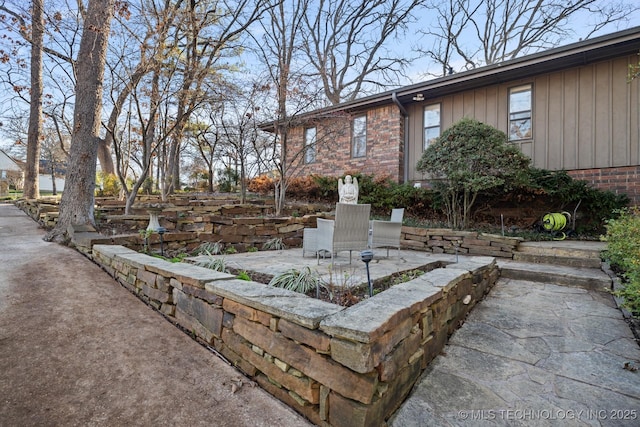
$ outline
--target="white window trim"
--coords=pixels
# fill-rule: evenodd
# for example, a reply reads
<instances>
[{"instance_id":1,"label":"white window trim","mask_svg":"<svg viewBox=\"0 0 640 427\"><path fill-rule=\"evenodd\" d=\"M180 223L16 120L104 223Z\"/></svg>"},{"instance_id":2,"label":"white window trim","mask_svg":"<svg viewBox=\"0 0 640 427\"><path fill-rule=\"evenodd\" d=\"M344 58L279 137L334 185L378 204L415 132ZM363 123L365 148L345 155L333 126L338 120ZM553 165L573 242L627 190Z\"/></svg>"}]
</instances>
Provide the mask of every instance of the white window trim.
<instances>
[{"instance_id":1,"label":"white window trim","mask_svg":"<svg viewBox=\"0 0 640 427\"><path fill-rule=\"evenodd\" d=\"M531 83L521 85L512 87L508 89L508 124L507 134L510 142L528 141L533 139L533 84ZM511 101L513 93L529 91L530 104L528 110L524 110L512 111ZM529 135L520 137L512 137L511 127L512 129L512 122L513 122L529 119ZM517 119L512 119L512 115L522 114L527 113L529 114Z\"/></svg>"},{"instance_id":2,"label":"white window trim","mask_svg":"<svg viewBox=\"0 0 640 427\"><path fill-rule=\"evenodd\" d=\"M316 158L317 152L316 148L317 136L317 127L309 127L304 129L304 143L305 147L304 158L304 164L311 164L316 162ZM313 136L312 141L309 141L308 136L308 132L312 130L313 128Z\"/></svg>"},{"instance_id":3,"label":"white window trim","mask_svg":"<svg viewBox=\"0 0 640 427\"><path fill-rule=\"evenodd\" d=\"M367 130L368 124L367 115L365 114L354 117L352 127L351 150L351 154L352 158L361 158L367 156ZM355 135L355 124L358 119L364 119L364 134ZM360 154L356 152L356 138L364 138L363 145L363 152Z\"/></svg>"},{"instance_id":4,"label":"white window trim","mask_svg":"<svg viewBox=\"0 0 640 427\"><path fill-rule=\"evenodd\" d=\"M422 134L423 142L422 146L423 150L427 149L429 145L426 137L426 133L427 129L433 129L437 128L439 137L442 133L442 119L441 110L442 106L440 102L437 103L434 103L427 105L423 108L423 130ZM425 119L426 117L426 112L428 108L438 106L439 117L439 121L437 126L433 125L429 126L428 127Z\"/></svg>"}]
</instances>

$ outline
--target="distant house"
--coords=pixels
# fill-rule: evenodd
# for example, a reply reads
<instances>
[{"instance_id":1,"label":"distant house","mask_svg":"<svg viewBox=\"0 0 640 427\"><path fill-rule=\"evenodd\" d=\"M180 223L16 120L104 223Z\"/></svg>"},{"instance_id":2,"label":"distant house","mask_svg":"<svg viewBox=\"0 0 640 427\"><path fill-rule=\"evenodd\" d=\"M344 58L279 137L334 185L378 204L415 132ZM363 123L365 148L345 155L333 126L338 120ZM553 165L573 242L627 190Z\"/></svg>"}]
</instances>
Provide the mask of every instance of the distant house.
<instances>
[{"instance_id":1,"label":"distant house","mask_svg":"<svg viewBox=\"0 0 640 427\"><path fill-rule=\"evenodd\" d=\"M52 179L51 175L45 175L39 174L39 190L42 192L53 192L54 188L54 183ZM64 190L65 182L64 178L55 177L55 188L56 192L61 192Z\"/></svg>"},{"instance_id":2,"label":"distant house","mask_svg":"<svg viewBox=\"0 0 640 427\"><path fill-rule=\"evenodd\" d=\"M9 186L13 186L19 188L22 186L23 178L23 171L19 164L15 160L2 150L0 150L0 197L4 197L8 195Z\"/></svg>"},{"instance_id":3,"label":"distant house","mask_svg":"<svg viewBox=\"0 0 640 427\"><path fill-rule=\"evenodd\" d=\"M288 143L290 156L303 151L303 156L288 158L290 163L299 160L302 174L341 175L349 171L388 176L398 182L425 183L426 177L416 170L416 164L426 147L448 127L464 117L472 117L504 131L512 142L530 157L536 167L553 170L566 170L576 178L588 181L595 187L627 194L635 204L640 204L640 81L628 79L629 65L638 64L640 48L640 26L627 30L464 72L453 74L304 114L299 117L299 125L290 131Z\"/></svg>"}]
</instances>

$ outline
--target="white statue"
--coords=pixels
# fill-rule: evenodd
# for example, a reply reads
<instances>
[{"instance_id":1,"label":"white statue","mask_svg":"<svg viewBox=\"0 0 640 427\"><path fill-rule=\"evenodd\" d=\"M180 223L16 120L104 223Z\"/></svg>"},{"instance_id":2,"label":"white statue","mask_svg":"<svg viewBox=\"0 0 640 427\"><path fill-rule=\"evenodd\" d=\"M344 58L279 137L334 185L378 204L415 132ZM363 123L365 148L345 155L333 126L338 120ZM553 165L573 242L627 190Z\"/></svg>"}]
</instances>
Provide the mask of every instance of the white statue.
<instances>
[{"instance_id":1,"label":"white statue","mask_svg":"<svg viewBox=\"0 0 640 427\"><path fill-rule=\"evenodd\" d=\"M341 177L338 182L339 203L357 204L359 190L357 178L352 178L350 175L346 175L344 184Z\"/></svg>"}]
</instances>

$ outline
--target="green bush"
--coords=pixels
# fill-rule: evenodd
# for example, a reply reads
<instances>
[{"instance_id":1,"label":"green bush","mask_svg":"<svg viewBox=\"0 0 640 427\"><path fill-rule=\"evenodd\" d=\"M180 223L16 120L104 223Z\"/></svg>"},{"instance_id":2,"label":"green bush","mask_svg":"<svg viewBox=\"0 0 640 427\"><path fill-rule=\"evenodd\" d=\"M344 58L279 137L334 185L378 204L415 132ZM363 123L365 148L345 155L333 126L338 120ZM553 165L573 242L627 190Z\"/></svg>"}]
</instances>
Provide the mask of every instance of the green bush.
<instances>
[{"instance_id":1,"label":"green bush","mask_svg":"<svg viewBox=\"0 0 640 427\"><path fill-rule=\"evenodd\" d=\"M237 279L247 281L252 281L252 279L249 273L248 272L243 270L244 271L240 271L237 275Z\"/></svg>"},{"instance_id":2,"label":"green bush","mask_svg":"<svg viewBox=\"0 0 640 427\"><path fill-rule=\"evenodd\" d=\"M529 172L529 180L526 186L525 192L538 194L545 199L545 205L554 206L557 211L566 210L573 214L573 209L577 208L581 219L576 221L576 233L581 234L600 234L604 232L604 224L607 219L615 218L618 211L628 205L629 201L628 196L594 188L584 181L574 179L565 171L551 171L543 169L531 168Z\"/></svg>"},{"instance_id":3,"label":"green bush","mask_svg":"<svg viewBox=\"0 0 640 427\"><path fill-rule=\"evenodd\" d=\"M364 175L356 172L348 173L358 180L359 192L358 203L371 205L372 213L380 215L389 215L392 208L404 207L406 216L415 216L420 217L429 216L432 210L431 206L433 193L427 189L414 187L410 183L400 184L393 181L387 176ZM335 202L339 200L337 185L338 177L331 177L315 175L314 180L318 186L317 194L323 197L325 201ZM295 199L299 195L293 195Z\"/></svg>"},{"instance_id":4,"label":"green bush","mask_svg":"<svg viewBox=\"0 0 640 427\"><path fill-rule=\"evenodd\" d=\"M230 192L234 191L238 184L239 179L239 175L236 171L229 167L221 169L218 170L218 188L220 192Z\"/></svg>"},{"instance_id":5,"label":"green bush","mask_svg":"<svg viewBox=\"0 0 640 427\"><path fill-rule=\"evenodd\" d=\"M337 182L337 178L332 176L311 175L312 178L318 188L316 191L317 196L324 200L335 202L337 202L339 197L338 195Z\"/></svg>"},{"instance_id":6,"label":"green bush","mask_svg":"<svg viewBox=\"0 0 640 427\"><path fill-rule=\"evenodd\" d=\"M118 196L120 192L121 186L120 182L118 178L115 174L106 174L102 172L97 173L96 181L97 185L101 188L97 191L97 196L102 197L109 196L114 197Z\"/></svg>"},{"instance_id":7,"label":"green bush","mask_svg":"<svg viewBox=\"0 0 640 427\"><path fill-rule=\"evenodd\" d=\"M320 279L317 272L305 266L302 270L292 269L273 277L269 283L269 285L305 294L310 291L316 289L320 281Z\"/></svg>"},{"instance_id":8,"label":"green bush","mask_svg":"<svg viewBox=\"0 0 640 427\"><path fill-rule=\"evenodd\" d=\"M640 317L640 207L621 210L618 218L609 220L606 226L607 232L606 236L607 246L605 256L614 268L622 272L624 284L623 289L616 293L623 298L625 307L636 317Z\"/></svg>"},{"instance_id":9,"label":"green bush","mask_svg":"<svg viewBox=\"0 0 640 427\"><path fill-rule=\"evenodd\" d=\"M416 170L426 173L437 183L434 188L440 196L443 209L447 216L450 227L466 229L469 224L478 195L493 191L499 188L511 188L519 185L526 180L530 159L515 146L509 142L505 133L491 126L469 118L464 118L445 130L435 142L429 145L416 165Z\"/></svg>"}]
</instances>

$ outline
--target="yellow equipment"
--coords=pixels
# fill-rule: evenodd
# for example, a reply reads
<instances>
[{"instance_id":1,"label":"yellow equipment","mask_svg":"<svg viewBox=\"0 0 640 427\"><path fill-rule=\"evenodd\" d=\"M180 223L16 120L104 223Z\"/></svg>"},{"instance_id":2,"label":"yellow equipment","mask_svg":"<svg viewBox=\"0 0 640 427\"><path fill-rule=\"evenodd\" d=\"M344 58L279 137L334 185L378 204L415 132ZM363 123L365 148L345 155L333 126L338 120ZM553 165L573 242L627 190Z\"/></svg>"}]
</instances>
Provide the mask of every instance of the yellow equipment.
<instances>
[{"instance_id":1,"label":"yellow equipment","mask_svg":"<svg viewBox=\"0 0 640 427\"><path fill-rule=\"evenodd\" d=\"M565 232L563 231L567 226L570 222L571 218L571 214L565 211L565 212L548 213L543 216L542 221L542 228L546 231L552 233L554 237L554 240L563 240L567 237Z\"/></svg>"}]
</instances>

